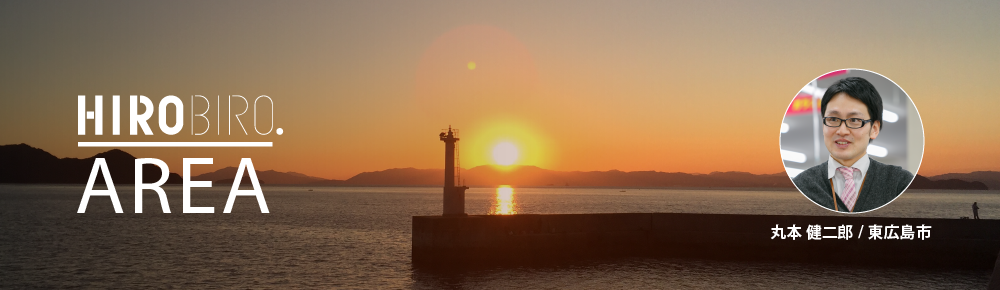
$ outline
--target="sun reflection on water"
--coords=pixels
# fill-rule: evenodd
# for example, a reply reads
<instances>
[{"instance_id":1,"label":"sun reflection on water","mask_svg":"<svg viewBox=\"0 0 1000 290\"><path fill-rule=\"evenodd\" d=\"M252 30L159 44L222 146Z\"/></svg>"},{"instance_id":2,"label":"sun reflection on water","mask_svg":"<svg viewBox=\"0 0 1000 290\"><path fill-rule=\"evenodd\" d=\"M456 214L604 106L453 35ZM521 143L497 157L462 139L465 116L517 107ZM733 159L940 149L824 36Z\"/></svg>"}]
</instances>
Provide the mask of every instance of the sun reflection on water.
<instances>
[{"instance_id":1,"label":"sun reflection on water","mask_svg":"<svg viewBox=\"0 0 1000 290\"><path fill-rule=\"evenodd\" d=\"M517 204L514 198L514 189L508 185L500 185L496 191L496 197L490 208L489 215L510 215L517 214Z\"/></svg>"}]
</instances>

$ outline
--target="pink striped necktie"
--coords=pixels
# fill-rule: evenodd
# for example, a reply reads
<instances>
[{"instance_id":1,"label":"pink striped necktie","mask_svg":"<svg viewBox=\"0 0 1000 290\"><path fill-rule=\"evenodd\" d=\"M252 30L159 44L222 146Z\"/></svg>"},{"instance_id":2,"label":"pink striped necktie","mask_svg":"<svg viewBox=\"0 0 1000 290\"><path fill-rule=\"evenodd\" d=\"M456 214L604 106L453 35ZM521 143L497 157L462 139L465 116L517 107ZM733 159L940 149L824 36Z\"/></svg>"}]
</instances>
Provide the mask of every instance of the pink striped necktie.
<instances>
[{"instance_id":1,"label":"pink striped necktie","mask_svg":"<svg viewBox=\"0 0 1000 290\"><path fill-rule=\"evenodd\" d=\"M857 198L857 193L855 190L855 181L853 178L855 168L851 167L840 167L837 169L845 179L845 185L843 190L837 194L851 212L852 211Z\"/></svg>"}]
</instances>

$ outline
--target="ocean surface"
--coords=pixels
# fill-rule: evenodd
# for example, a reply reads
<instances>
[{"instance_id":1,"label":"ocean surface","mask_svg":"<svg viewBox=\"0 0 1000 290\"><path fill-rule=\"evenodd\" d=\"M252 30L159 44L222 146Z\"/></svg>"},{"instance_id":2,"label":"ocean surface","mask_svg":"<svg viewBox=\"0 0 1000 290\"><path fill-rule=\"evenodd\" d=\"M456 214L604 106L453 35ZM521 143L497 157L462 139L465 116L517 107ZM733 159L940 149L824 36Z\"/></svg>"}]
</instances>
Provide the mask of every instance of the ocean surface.
<instances>
[{"instance_id":1,"label":"ocean surface","mask_svg":"<svg viewBox=\"0 0 1000 290\"><path fill-rule=\"evenodd\" d=\"M414 289L609 289L686 288L735 289L890 288L983 289L988 283L992 270L885 268L770 262L746 262L682 259L633 258L586 261L547 266L505 267L443 271L414 270L410 262L411 216L441 214L441 188L420 187L324 187L264 186L269 214L262 214L254 197L237 197L232 214L223 214L229 187L193 188L191 206L214 206L216 214L182 214L181 186L165 186L171 214L162 213L157 195L149 190L143 196L143 214L135 214L133 187L116 186L124 213L116 215L108 197L92 197L85 214L77 214L83 191L83 185L0 185L0 288L348 288ZM471 188L467 193L468 214L515 214L666 212L804 215L838 215L813 204L795 190L764 190L573 188L501 188ZM981 219L1000 219L1000 191L910 191L886 207L859 216L950 218L971 216L971 203L979 202Z\"/></svg>"}]
</instances>

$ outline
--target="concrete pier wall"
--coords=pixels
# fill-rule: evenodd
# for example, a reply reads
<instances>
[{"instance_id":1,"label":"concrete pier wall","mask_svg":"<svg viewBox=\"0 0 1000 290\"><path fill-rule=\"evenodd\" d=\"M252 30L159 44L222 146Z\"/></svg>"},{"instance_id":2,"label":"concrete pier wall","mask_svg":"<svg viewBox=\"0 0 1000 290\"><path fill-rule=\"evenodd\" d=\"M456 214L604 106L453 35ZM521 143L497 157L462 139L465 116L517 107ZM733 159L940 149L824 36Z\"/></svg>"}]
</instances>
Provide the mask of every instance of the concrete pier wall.
<instances>
[{"instance_id":1,"label":"concrete pier wall","mask_svg":"<svg viewBox=\"0 0 1000 290\"><path fill-rule=\"evenodd\" d=\"M648 213L622 214L576 214L448 217L436 216L413 216L412 257L415 266L428 266L550 263L572 259L627 256L682 257L732 260L764 260L881 265L962 267L967 268L992 268L1000 251L1000 221L981 220L883 218L848 216L802 216ZM930 236L923 240L869 240L869 227L874 224L885 226L912 225L915 237L918 225L930 226ZM831 227L853 225L852 239L837 239L807 240L808 225ZM794 225L800 227L798 239L771 239L775 225L786 228ZM821 233L826 236L836 236L838 231L826 229ZM864 228L861 238L856 237L863 224Z\"/></svg>"}]
</instances>

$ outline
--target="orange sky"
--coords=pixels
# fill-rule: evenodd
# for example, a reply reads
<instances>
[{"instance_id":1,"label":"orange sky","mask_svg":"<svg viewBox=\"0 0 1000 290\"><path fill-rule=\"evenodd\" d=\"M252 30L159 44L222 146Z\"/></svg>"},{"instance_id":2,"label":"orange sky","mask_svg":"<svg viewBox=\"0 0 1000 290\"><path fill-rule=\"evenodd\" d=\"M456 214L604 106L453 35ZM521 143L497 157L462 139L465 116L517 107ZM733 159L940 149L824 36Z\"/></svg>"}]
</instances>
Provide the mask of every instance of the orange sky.
<instances>
[{"instance_id":1,"label":"orange sky","mask_svg":"<svg viewBox=\"0 0 1000 290\"><path fill-rule=\"evenodd\" d=\"M136 156L161 158L177 173L183 157L214 157L216 163L195 168L195 174L238 164L241 157L252 157L257 170L294 171L325 178L347 179L357 173L398 167L443 168L443 144L436 135L449 125L461 129L461 165L466 168L491 162L490 151L498 142L513 142L520 150L520 163L558 170L646 170L705 173L715 171L782 172L777 133L785 108L801 87L822 73L848 67L869 69L894 80L913 100L924 123L926 146L920 175L1000 169L1000 123L994 117L1000 98L993 84L1000 74L1000 5L994 2L932 3L891 2L865 3L866 11L853 8L861 3L733 3L596 2L365 3L351 2L277 3L66 3L62 6L4 2L0 8L0 33L5 40L0 58L0 144L27 143L62 157L87 157L107 149L76 148L77 141L274 141L274 148L236 149L125 149ZM166 95L177 95L189 106L191 94L204 95L214 102L216 95L270 96L275 102L274 122L285 134L262 136L191 136L188 122L179 135L165 137L151 118L154 136L110 136L110 98L114 94L142 94L157 102ZM105 136L76 136L76 95L105 95Z\"/></svg>"}]
</instances>

